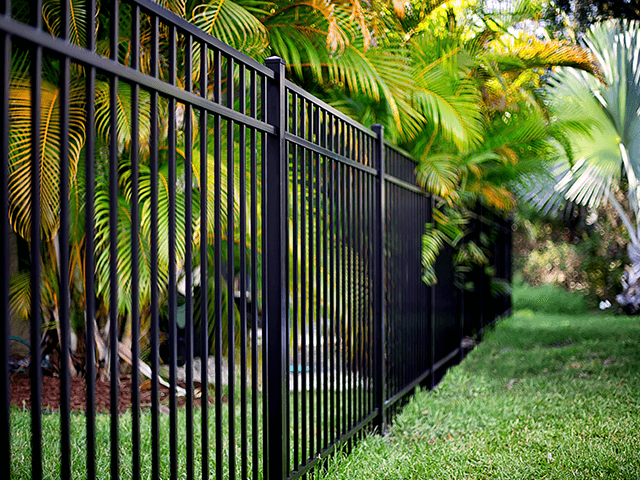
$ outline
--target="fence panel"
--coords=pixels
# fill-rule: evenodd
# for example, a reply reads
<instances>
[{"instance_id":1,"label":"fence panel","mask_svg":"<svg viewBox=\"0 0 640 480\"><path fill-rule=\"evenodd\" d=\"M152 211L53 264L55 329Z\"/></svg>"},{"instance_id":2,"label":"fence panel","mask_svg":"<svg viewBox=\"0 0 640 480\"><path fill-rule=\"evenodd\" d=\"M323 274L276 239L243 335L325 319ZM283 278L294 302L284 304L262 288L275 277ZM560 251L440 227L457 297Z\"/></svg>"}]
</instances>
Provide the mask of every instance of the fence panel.
<instances>
[{"instance_id":1,"label":"fence panel","mask_svg":"<svg viewBox=\"0 0 640 480\"><path fill-rule=\"evenodd\" d=\"M434 285L433 328L435 341L434 363L432 380L435 384L444 373L444 366L457 357L461 339L460 310L460 298L461 293L456 282L456 273L453 267L454 261L453 256L454 252L452 247L446 245L438 256L435 267L438 283Z\"/></svg>"},{"instance_id":2,"label":"fence panel","mask_svg":"<svg viewBox=\"0 0 640 480\"><path fill-rule=\"evenodd\" d=\"M287 350L289 387L287 409L290 479L304 475L339 442L356 433L373 419L373 343L375 212L374 203L377 173L374 167L374 133L287 81L287 127L285 135L289 184L292 189L287 201L288 237L288 274L286 316L289 320Z\"/></svg>"},{"instance_id":3,"label":"fence panel","mask_svg":"<svg viewBox=\"0 0 640 480\"><path fill-rule=\"evenodd\" d=\"M431 312L433 308L433 287L426 286L422 279L422 236L425 224L431 220L431 198L415 185L415 161L406 154L391 146L386 145L386 173L385 178L387 193L385 225L386 233L385 255L386 275L385 283L386 305L386 389L385 408L391 408L412 389L430 375L434 350Z\"/></svg>"},{"instance_id":4,"label":"fence panel","mask_svg":"<svg viewBox=\"0 0 640 480\"><path fill-rule=\"evenodd\" d=\"M2 188L11 210L2 215L29 243L30 269L11 278L26 278L30 300L31 337L30 380L31 466L20 463L11 448L4 450L12 478L41 478L44 472L59 471L63 479L85 470L88 477L175 478L179 477L260 478L263 472L261 291L262 275L262 154L265 135L276 131L264 118L264 86L274 73L150 1L113 2L102 8L98 30L95 2L87 2L87 39L69 36L70 11L62 10L60 31L44 31L41 3L24 3L30 25L4 11L0 23L5 45L4 84L5 153ZM52 438L51 418L43 417L52 377L43 378L43 371L53 368L59 377L59 435ZM49 324L45 339L61 345L59 365L48 363L40 348L42 327ZM83 381L87 399L78 409L87 411L86 419L71 411L70 386ZM16 305L20 295L3 279L3 305ZM22 414L7 407L3 411L8 425L19 424ZM8 427L5 441L18 445L21 433ZM106 32L109 43L96 42L95 32ZM71 438L79 423L85 443ZM107 384L95 374L111 372ZM4 315L3 328L8 331L10 315ZM9 242L8 230L3 229L3 246ZM102 388L107 388L109 401L102 401ZM25 184L31 194L19 198ZM106 409L110 416L95 415ZM9 353L8 335L3 343ZM74 377L85 371L84 380ZM29 64L19 61L29 55Z\"/></svg>"},{"instance_id":5,"label":"fence panel","mask_svg":"<svg viewBox=\"0 0 640 480\"><path fill-rule=\"evenodd\" d=\"M285 79L285 64L274 56L263 66L149 0L123 0L119 2L85 2L85 29L73 30L67 1L58 10L43 9L42 2L2 2L0 28L3 62L0 149L2 153L2 282L4 366L2 370L3 468L10 478L40 478L53 471L62 478L303 478L339 445L351 444L370 428L381 430L417 385L433 385L449 365L462 357L461 337L476 334L510 308L510 297L491 297L492 284L483 268L474 270L475 290L461 292L456 285L451 250L446 250L435 265L440 283L430 288L422 282L421 248L424 225L432 219L434 199L415 184L415 159L385 141L382 127L365 128ZM491 267L510 282L510 223L479 209L467 241L485 242ZM12 335L12 326L21 318L30 325L30 342ZM26 410L11 406L19 384L27 389ZM29 345L28 357L17 361L13 356L18 340Z\"/></svg>"}]
</instances>

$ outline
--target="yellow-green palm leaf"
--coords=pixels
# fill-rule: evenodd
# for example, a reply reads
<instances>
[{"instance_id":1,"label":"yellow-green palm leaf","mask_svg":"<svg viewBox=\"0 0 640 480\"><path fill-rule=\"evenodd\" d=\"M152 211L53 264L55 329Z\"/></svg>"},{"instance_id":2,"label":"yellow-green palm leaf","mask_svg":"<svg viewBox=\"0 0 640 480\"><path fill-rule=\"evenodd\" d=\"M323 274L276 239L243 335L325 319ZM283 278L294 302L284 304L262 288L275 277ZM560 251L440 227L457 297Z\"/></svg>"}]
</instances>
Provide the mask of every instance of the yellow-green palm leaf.
<instances>
[{"instance_id":1,"label":"yellow-green palm leaf","mask_svg":"<svg viewBox=\"0 0 640 480\"><path fill-rule=\"evenodd\" d=\"M69 17L69 39L73 44L82 46L86 45L88 22L86 4L83 0L62 0L70 3L67 6ZM43 19L47 26L50 33L55 36L60 36L62 33L62 12L60 0L48 0L43 3Z\"/></svg>"},{"instance_id":2,"label":"yellow-green palm leaf","mask_svg":"<svg viewBox=\"0 0 640 480\"><path fill-rule=\"evenodd\" d=\"M220 40L250 56L257 56L264 51L267 45L267 30L255 15L233 0L215 0L207 4L197 6L194 10L192 22L200 28ZM196 62L200 51L196 51Z\"/></svg>"},{"instance_id":3,"label":"yellow-green palm leaf","mask_svg":"<svg viewBox=\"0 0 640 480\"><path fill-rule=\"evenodd\" d=\"M31 177L33 160L32 155L32 88L30 80L23 78L14 78L11 83L10 94L10 112L9 187L10 197L9 216L12 227L22 238L29 239L32 219ZM59 186L61 133L60 110L60 87L43 80L41 92L41 112L40 145L41 157L37 162L41 184L40 201L40 219L42 231L45 238L51 238L56 234L59 222L59 206L60 190ZM69 112L69 148L70 180L73 178L84 142L85 124L85 102L83 85L77 82L70 85Z\"/></svg>"}]
</instances>

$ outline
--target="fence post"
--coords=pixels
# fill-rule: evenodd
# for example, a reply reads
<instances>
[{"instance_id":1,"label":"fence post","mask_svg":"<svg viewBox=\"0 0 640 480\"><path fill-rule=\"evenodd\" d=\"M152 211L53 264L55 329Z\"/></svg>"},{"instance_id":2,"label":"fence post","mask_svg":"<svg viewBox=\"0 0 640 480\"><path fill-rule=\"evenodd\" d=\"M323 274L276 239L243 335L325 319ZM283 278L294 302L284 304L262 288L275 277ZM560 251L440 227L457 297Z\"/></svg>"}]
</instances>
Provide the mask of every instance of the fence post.
<instances>
[{"instance_id":1,"label":"fence post","mask_svg":"<svg viewBox=\"0 0 640 480\"><path fill-rule=\"evenodd\" d=\"M513 217L510 215L506 223L508 231L504 248L505 248L505 257L506 267L505 276L511 288L507 301L507 310L510 314L512 310L512 290L513 286L512 275L512 259L513 237Z\"/></svg>"},{"instance_id":2,"label":"fence post","mask_svg":"<svg viewBox=\"0 0 640 480\"><path fill-rule=\"evenodd\" d=\"M459 350L458 357L458 362L461 363L464 358L464 350L463 345L465 334L465 295L464 280L459 288L458 287L459 293L459 342L458 346ZM461 241L464 242L464 239Z\"/></svg>"},{"instance_id":3,"label":"fence post","mask_svg":"<svg viewBox=\"0 0 640 480\"><path fill-rule=\"evenodd\" d=\"M435 387L435 372L434 368L435 362L435 344L436 346L435 337L436 331L435 327L436 317L436 289L435 284L429 287L430 291L430 329L429 333L430 343L429 347L430 363L430 377L429 384L432 391ZM431 194L429 195L430 201L430 211L428 221L433 224L434 220L434 212L436 205L435 196Z\"/></svg>"},{"instance_id":4,"label":"fence post","mask_svg":"<svg viewBox=\"0 0 640 480\"><path fill-rule=\"evenodd\" d=\"M485 283L484 267L482 265L478 267L478 284L476 288L479 293L478 299L479 305L480 319L479 323L480 327L479 330L478 341L482 340L484 333L485 324L486 320L484 295ZM478 215L477 226L478 233L477 234L477 243L478 247L482 248L482 237L484 225L483 220L483 211L482 204L479 200L476 205L476 214Z\"/></svg>"},{"instance_id":5,"label":"fence post","mask_svg":"<svg viewBox=\"0 0 640 480\"><path fill-rule=\"evenodd\" d=\"M275 127L275 133L266 135L266 156L263 165L266 182L264 186L263 199L266 204L266 218L262 220L265 227L264 260L266 264L266 319L265 323L266 333L266 363L267 379L264 399L267 403L267 417L264 422L266 445L264 456L264 473L269 480L279 480L285 478L287 470L288 436L286 428L287 398L286 350L287 334L287 300L285 295L287 254L286 248L287 168L284 139L286 106L285 77L285 63L280 57L270 57L264 62L275 74L275 78L267 81L266 101L267 109L267 123Z\"/></svg>"},{"instance_id":6,"label":"fence post","mask_svg":"<svg viewBox=\"0 0 640 480\"><path fill-rule=\"evenodd\" d=\"M9 350L10 326L9 293L10 277L9 236L10 229L9 220L9 191L8 187L9 175L8 159L9 155L9 102L3 102L0 112L0 150L3 160L0 170L0 187L2 194L0 201L0 221L2 228L2 235L0 247L0 300L3 324L0 331L0 346L2 350L0 372L0 382L4 392L0 400L2 413L2 435L0 442L2 468L7 478L11 478L10 396ZM3 34L0 38L0 47L3 54L3 70L0 74L0 91L4 99L10 99L9 85L10 81L11 44L9 35Z\"/></svg>"},{"instance_id":7,"label":"fence post","mask_svg":"<svg viewBox=\"0 0 640 480\"><path fill-rule=\"evenodd\" d=\"M376 270L375 274L378 278L374 281L374 296L375 300L374 311L374 376L373 380L374 388L374 405L378 412L373 424L380 434L384 434L386 427L385 394L386 390L385 381L386 377L385 354L386 344L385 340L386 320L385 280L386 276L384 250L386 241L385 220L385 205L386 201L385 172L384 126L377 124L371 127L377 138L374 155L378 160L378 194L376 199L376 233L375 260Z\"/></svg>"}]
</instances>

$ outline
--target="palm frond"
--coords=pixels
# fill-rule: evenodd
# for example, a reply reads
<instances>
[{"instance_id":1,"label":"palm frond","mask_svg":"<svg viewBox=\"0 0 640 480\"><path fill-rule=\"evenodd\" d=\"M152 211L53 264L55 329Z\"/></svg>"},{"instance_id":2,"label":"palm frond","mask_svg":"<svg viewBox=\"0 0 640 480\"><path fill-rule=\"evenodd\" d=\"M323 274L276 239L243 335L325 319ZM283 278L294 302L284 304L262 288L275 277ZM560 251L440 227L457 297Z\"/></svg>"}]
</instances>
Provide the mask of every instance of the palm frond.
<instances>
[{"instance_id":1,"label":"palm frond","mask_svg":"<svg viewBox=\"0 0 640 480\"><path fill-rule=\"evenodd\" d=\"M423 115L438 125L447 139L453 141L459 149L463 149L478 142L482 135L482 119L478 91L470 84L464 83L455 89L451 88L451 79L436 71L422 77L416 88L410 95L413 103Z\"/></svg>"},{"instance_id":2,"label":"palm frond","mask_svg":"<svg viewBox=\"0 0 640 480\"><path fill-rule=\"evenodd\" d=\"M410 100L417 110L437 126L447 140L451 140L460 149L465 149L481 141L483 130L483 119L480 94L476 85L467 74L474 65L474 60L462 50L461 39L450 37L427 39L425 36L413 39L411 47L412 72L415 82L413 90L409 92Z\"/></svg>"},{"instance_id":3,"label":"palm frond","mask_svg":"<svg viewBox=\"0 0 640 480\"><path fill-rule=\"evenodd\" d=\"M31 108L32 90L31 81L20 77L11 79L9 106L11 140L9 151L9 191L10 197L9 216L12 227L23 238L29 240L32 216L31 209L32 204L30 182L33 161L32 156L32 112ZM60 125L60 87L43 81L41 93L41 120L40 143L41 157L37 163L40 170L41 186L40 211L40 221L45 238L51 238L57 231L59 219L59 179L61 132ZM69 145L70 179L73 179L84 142L85 123L84 119L85 109L84 86L76 82L70 86L69 111Z\"/></svg>"},{"instance_id":4,"label":"palm frond","mask_svg":"<svg viewBox=\"0 0 640 480\"><path fill-rule=\"evenodd\" d=\"M424 188L428 191L435 194L446 198L454 196L459 176L459 172L457 167L453 161L453 156L446 154L437 154L421 159L416 169L417 181Z\"/></svg>"},{"instance_id":5,"label":"palm frond","mask_svg":"<svg viewBox=\"0 0 640 480\"><path fill-rule=\"evenodd\" d=\"M435 263L439 254L446 242L446 234L435 228L433 224L429 223L425 227L425 232L422 237L422 251L421 256L422 260L423 272L422 280L428 285L433 285L437 283L437 278L435 270Z\"/></svg>"},{"instance_id":6,"label":"palm frond","mask_svg":"<svg viewBox=\"0 0 640 480\"><path fill-rule=\"evenodd\" d=\"M69 13L69 39L74 45L86 46L88 20L85 2L81 0L62 0L70 3L67 6ZM62 36L61 26L62 18L61 1L57 0L48 0L43 2L42 13L43 19L50 33L54 36Z\"/></svg>"},{"instance_id":7,"label":"palm frond","mask_svg":"<svg viewBox=\"0 0 640 480\"><path fill-rule=\"evenodd\" d=\"M600 65L590 50L580 46L557 40L541 41L533 38L529 42L520 41L515 45L510 45L508 49L490 53L484 57L483 63L494 65L501 73L512 73L537 68L547 69L554 67L570 67L585 71L603 80L603 73Z\"/></svg>"},{"instance_id":8,"label":"palm frond","mask_svg":"<svg viewBox=\"0 0 640 480\"><path fill-rule=\"evenodd\" d=\"M259 55L267 46L267 30L257 17L234 0L216 0L210 3L197 6L194 10L192 22L206 32L237 49L251 56Z\"/></svg>"},{"instance_id":9,"label":"palm frond","mask_svg":"<svg viewBox=\"0 0 640 480\"><path fill-rule=\"evenodd\" d=\"M132 97L131 87L128 83L118 82L116 113L117 117L117 135L118 147L120 151L129 147L131 140L132 124L133 120L131 115ZM111 102L110 97L112 89L112 83L105 81L96 81L96 131L103 140L110 138L111 132ZM148 91L140 90L138 99L139 124L139 143L144 150L148 149L151 130L150 125L150 96ZM166 114L164 107L165 102L159 102L159 115L164 118ZM166 128L160 132L166 134Z\"/></svg>"},{"instance_id":10,"label":"palm frond","mask_svg":"<svg viewBox=\"0 0 640 480\"><path fill-rule=\"evenodd\" d=\"M158 3L167 9L180 16L183 18L186 18L186 0L158 0L157 4Z\"/></svg>"},{"instance_id":11,"label":"palm frond","mask_svg":"<svg viewBox=\"0 0 640 480\"><path fill-rule=\"evenodd\" d=\"M31 275L29 271L24 271L11 276L9 288L10 290L9 308L11 313L16 319L27 320L31 317Z\"/></svg>"},{"instance_id":12,"label":"palm frond","mask_svg":"<svg viewBox=\"0 0 640 480\"><path fill-rule=\"evenodd\" d=\"M428 285L433 285L437 283L437 278L435 270L436 259L446 244L452 247L457 247L465 235L465 228L468 222L468 218L462 210L445 206L440 205L432 210L433 218L433 222L430 222L425 225L425 232L422 238L422 250L421 254L423 270L422 280Z\"/></svg>"}]
</instances>

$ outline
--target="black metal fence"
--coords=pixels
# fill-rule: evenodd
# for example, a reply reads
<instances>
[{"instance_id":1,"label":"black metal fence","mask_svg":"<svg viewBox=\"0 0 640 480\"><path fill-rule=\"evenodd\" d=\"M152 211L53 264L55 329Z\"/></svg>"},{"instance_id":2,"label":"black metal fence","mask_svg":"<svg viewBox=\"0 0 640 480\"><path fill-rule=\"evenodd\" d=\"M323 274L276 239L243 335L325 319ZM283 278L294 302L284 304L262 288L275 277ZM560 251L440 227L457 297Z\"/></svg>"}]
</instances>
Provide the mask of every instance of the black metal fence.
<instances>
[{"instance_id":1,"label":"black metal fence","mask_svg":"<svg viewBox=\"0 0 640 480\"><path fill-rule=\"evenodd\" d=\"M464 292L456 287L451 250L444 251L436 266L439 283L431 288L422 283L421 249L425 223L431 222L434 200L415 184L415 161L385 140L382 127L365 128L285 79L285 66L279 58L269 58L265 67L148 0L116 2L87 1L82 12L70 11L66 1L48 18L40 2L2 2L0 19L3 71L1 82L2 220L3 396L2 469L13 478L201 478L302 478L338 446L352 442L372 427L380 430L417 385L433 386L446 369L464 356L463 339L477 334L510 308L510 296L493 296L485 267L471 272L476 288ZM496 277L510 280L510 223L479 209L471 236L483 237ZM30 356L17 364L9 357L15 342L10 326L22 318L30 321ZM12 384L21 371L29 371L30 400L26 409L11 406ZM59 409L50 416L43 399L43 374L50 370L59 381ZM109 377L108 415L100 415L96 385ZM83 378L84 402L79 408L70 388L77 377ZM44 345L59 344L60 357L54 362ZM84 16L85 30L70 27L79 12Z\"/></svg>"}]
</instances>

